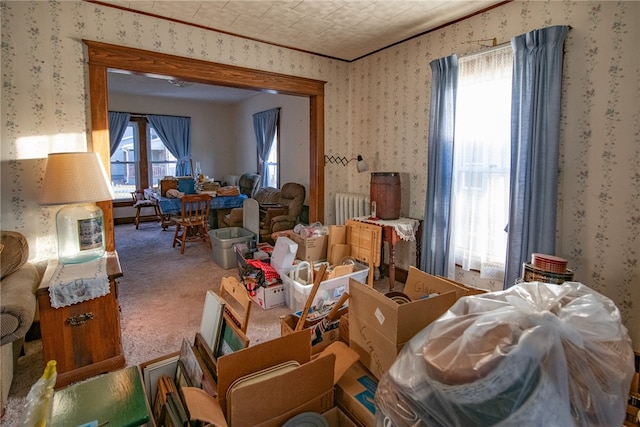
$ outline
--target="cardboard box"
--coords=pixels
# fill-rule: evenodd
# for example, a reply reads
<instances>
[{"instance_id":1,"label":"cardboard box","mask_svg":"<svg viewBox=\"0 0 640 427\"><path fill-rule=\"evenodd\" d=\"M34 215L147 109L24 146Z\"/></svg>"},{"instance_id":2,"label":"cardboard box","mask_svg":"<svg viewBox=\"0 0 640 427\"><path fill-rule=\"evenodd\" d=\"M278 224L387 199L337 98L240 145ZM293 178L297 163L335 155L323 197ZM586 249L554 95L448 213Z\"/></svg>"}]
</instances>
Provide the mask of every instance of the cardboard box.
<instances>
[{"instance_id":1,"label":"cardboard box","mask_svg":"<svg viewBox=\"0 0 640 427\"><path fill-rule=\"evenodd\" d=\"M258 304L261 308L266 310L287 305L286 304L286 300L285 285L281 284L275 284L265 287L258 287L255 291L255 295L250 295L251 299Z\"/></svg>"},{"instance_id":2,"label":"cardboard box","mask_svg":"<svg viewBox=\"0 0 640 427\"><path fill-rule=\"evenodd\" d=\"M348 344L349 344L349 325L348 312L344 314L340 317L339 329L340 339L340 340Z\"/></svg>"},{"instance_id":3,"label":"cardboard box","mask_svg":"<svg viewBox=\"0 0 640 427\"><path fill-rule=\"evenodd\" d=\"M334 387L338 381L357 360L358 355L343 343L336 343L327 347L323 352L311 358L309 331L304 330L271 340L219 357L216 364L217 376L217 398L196 387L183 387L186 405L193 418L221 427L229 426L238 427L280 427L291 418L304 412L316 412L330 415L334 426L353 427L339 414L334 414ZM292 362L297 366L278 371L275 367ZM338 424L334 424L337 416Z\"/></svg>"},{"instance_id":4,"label":"cardboard box","mask_svg":"<svg viewBox=\"0 0 640 427\"><path fill-rule=\"evenodd\" d=\"M324 235L306 238L292 232L288 237L298 245L297 252L297 258L304 261L318 261L327 259L327 244L328 236Z\"/></svg>"},{"instance_id":5,"label":"cardboard box","mask_svg":"<svg viewBox=\"0 0 640 427\"><path fill-rule=\"evenodd\" d=\"M414 267L410 267L404 292L413 301L406 304L398 304L381 293L357 281L350 281L349 328L349 345L360 354L361 362L378 378L391 367L397 355L404 345L408 341L417 333L447 311L459 298L470 294L470 290L449 280L427 274Z\"/></svg>"},{"instance_id":6,"label":"cardboard box","mask_svg":"<svg viewBox=\"0 0 640 427\"><path fill-rule=\"evenodd\" d=\"M322 357L311 361L310 341L308 331L301 331L253 345L245 349L218 358L218 401L228 423L234 427L279 426L298 413L309 411L324 413L333 407L333 393L335 356ZM300 364L298 368L280 375L270 377L237 390L230 398L230 404L227 405L227 392L236 380L266 369L290 361L294 361Z\"/></svg>"},{"instance_id":7,"label":"cardboard box","mask_svg":"<svg viewBox=\"0 0 640 427\"><path fill-rule=\"evenodd\" d=\"M337 264L346 256L350 255L349 247L346 243L346 234L347 230L346 225L329 225L329 233L327 247L327 259L331 265Z\"/></svg>"},{"instance_id":8,"label":"cardboard box","mask_svg":"<svg viewBox=\"0 0 640 427\"><path fill-rule=\"evenodd\" d=\"M378 384L377 380L369 370L360 362L356 362L350 367L336 384L335 389L335 399L336 405L358 425L367 427L375 425L375 417L376 409L374 401L375 394Z\"/></svg>"},{"instance_id":9,"label":"cardboard box","mask_svg":"<svg viewBox=\"0 0 640 427\"><path fill-rule=\"evenodd\" d=\"M311 328L305 328L304 330L310 335L311 349L312 354L316 354L319 353L332 343L340 340L339 324L340 320L336 320L334 324L330 328L322 333L320 337L314 338L311 334ZM281 335L285 335L292 334L295 330L299 317L292 314L280 317L281 329Z\"/></svg>"},{"instance_id":10,"label":"cardboard box","mask_svg":"<svg viewBox=\"0 0 640 427\"><path fill-rule=\"evenodd\" d=\"M359 427L350 417L337 407L335 407L330 410L322 414L325 419L330 427Z\"/></svg>"}]
</instances>

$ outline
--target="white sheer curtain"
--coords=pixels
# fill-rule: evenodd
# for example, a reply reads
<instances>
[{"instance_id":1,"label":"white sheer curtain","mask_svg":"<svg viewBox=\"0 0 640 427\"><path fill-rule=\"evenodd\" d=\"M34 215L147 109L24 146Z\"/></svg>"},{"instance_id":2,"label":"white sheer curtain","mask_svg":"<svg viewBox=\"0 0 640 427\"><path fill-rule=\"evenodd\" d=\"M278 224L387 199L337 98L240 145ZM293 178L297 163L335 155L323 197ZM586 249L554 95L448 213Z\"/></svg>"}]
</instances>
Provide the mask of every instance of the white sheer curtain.
<instances>
[{"instance_id":1,"label":"white sheer curtain","mask_svg":"<svg viewBox=\"0 0 640 427\"><path fill-rule=\"evenodd\" d=\"M456 110L453 177L453 216L452 239L454 246L454 261L466 270L479 270L483 278L501 280L504 276L507 240L506 228L508 220L509 197L510 141L510 118L512 86L511 82L513 57L511 45L477 54L459 58L459 75Z\"/></svg>"}]
</instances>

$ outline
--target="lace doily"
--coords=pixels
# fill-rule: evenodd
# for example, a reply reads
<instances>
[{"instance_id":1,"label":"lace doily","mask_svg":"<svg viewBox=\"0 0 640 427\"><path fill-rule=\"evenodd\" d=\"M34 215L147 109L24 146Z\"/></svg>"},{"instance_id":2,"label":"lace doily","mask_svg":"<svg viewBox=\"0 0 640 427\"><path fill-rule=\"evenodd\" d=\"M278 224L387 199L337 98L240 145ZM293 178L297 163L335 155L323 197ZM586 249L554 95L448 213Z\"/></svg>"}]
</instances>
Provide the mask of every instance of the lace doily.
<instances>
[{"instance_id":1,"label":"lace doily","mask_svg":"<svg viewBox=\"0 0 640 427\"><path fill-rule=\"evenodd\" d=\"M106 267L106 256L99 259L79 264L59 264L56 268L50 283L49 289L51 304L52 308L59 308L107 295L110 291L109 280Z\"/></svg>"}]
</instances>

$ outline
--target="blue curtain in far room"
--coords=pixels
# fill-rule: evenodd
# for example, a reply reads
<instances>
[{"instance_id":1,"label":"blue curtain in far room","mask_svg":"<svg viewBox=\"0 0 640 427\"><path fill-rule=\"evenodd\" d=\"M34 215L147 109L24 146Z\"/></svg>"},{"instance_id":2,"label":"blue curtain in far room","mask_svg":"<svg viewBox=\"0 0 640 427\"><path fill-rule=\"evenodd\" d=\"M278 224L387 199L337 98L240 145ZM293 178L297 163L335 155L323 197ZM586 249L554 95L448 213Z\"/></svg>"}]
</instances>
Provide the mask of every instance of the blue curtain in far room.
<instances>
[{"instance_id":1,"label":"blue curtain in far room","mask_svg":"<svg viewBox=\"0 0 640 427\"><path fill-rule=\"evenodd\" d=\"M146 115L146 118L156 131L162 142L173 156L177 159L176 172L176 176L188 176L192 175L190 160L191 160L190 127L190 118L186 117L155 115Z\"/></svg>"},{"instance_id":2,"label":"blue curtain in far room","mask_svg":"<svg viewBox=\"0 0 640 427\"><path fill-rule=\"evenodd\" d=\"M432 81L429 123L428 148L427 188L422 241L422 250L420 263L421 270L433 275L447 276L448 261L450 250L450 236L453 153L455 122L455 115L458 75L458 59L456 55L434 60L430 64L432 71Z\"/></svg>"},{"instance_id":3,"label":"blue curtain in far room","mask_svg":"<svg viewBox=\"0 0 640 427\"><path fill-rule=\"evenodd\" d=\"M528 262L533 252L555 254L559 141L563 47L569 26L552 26L515 37L511 42L514 53L514 60L511 127L511 164L510 203L506 267L504 289L513 286L521 271L523 263Z\"/></svg>"},{"instance_id":4,"label":"blue curtain in far room","mask_svg":"<svg viewBox=\"0 0 640 427\"><path fill-rule=\"evenodd\" d=\"M131 114L123 112L115 112L109 111L108 115L109 123L110 147L110 156L114 154L126 130L129 123Z\"/></svg>"},{"instance_id":5,"label":"blue curtain in far room","mask_svg":"<svg viewBox=\"0 0 640 427\"><path fill-rule=\"evenodd\" d=\"M253 120L254 130L256 137L258 154L262 167L260 173L263 187L268 185L268 165L267 161L276 132L280 108L275 108L269 110L253 114Z\"/></svg>"}]
</instances>

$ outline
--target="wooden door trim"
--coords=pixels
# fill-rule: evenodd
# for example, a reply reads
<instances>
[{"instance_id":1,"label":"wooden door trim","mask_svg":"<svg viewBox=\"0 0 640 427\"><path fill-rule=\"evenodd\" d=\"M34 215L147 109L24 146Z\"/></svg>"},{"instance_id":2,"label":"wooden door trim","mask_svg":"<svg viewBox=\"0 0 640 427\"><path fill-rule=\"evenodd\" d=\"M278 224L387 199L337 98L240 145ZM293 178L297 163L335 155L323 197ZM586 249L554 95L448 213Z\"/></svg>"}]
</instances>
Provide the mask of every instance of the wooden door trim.
<instances>
[{"instance_id":1,"label":"wooden door trim","mask_svg":"<svg viewBox=\"0 0 640 427\"><path fill-rule=\"evenodd\" d=\"M156 74L200 83L300 96L309 97L310 136L309 180L309 222L324 222L324 86L326 82L317 80L240 67L110 44L88 40L82 40L86 46L89 68L89 91L91 107L91 140L92 150L98 152L108 173L110 169L110 154L108 132L108 104L107 69L118 69L137 74ZM113 225L113 207L111 201L97 203L104 211L107 250L115 250L115 243Z\"/></svg>"}]
</instances>

